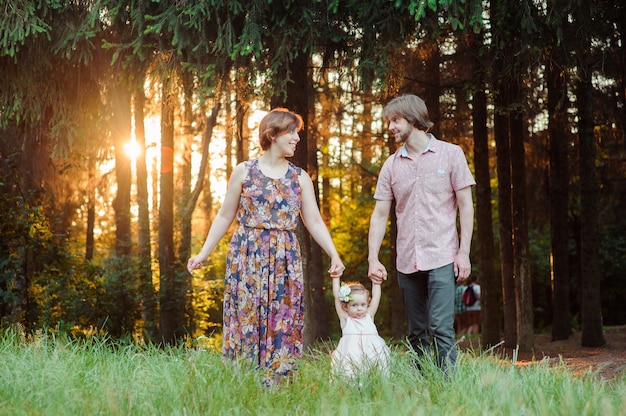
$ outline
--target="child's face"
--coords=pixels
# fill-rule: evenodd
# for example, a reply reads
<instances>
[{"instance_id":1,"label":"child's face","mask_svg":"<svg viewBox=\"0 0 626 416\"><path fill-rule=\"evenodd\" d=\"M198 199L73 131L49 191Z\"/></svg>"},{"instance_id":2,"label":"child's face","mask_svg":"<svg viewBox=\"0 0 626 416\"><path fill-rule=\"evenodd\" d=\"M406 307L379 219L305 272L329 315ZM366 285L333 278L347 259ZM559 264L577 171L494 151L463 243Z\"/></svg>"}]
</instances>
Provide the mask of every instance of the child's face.
<instances>
[{"instance_id":1,"label":"child's face","mask_svg":"<svg viewBox=\"0 0 626 416\"><path fill-rule=\"evenodd\" d=\"M347 303L346 310L349 316L353 318L361 318L365 316L367 312L368 304L368 297L366 293L356 293L352 295L352 299Z\"/></svg>"}]
</instances>

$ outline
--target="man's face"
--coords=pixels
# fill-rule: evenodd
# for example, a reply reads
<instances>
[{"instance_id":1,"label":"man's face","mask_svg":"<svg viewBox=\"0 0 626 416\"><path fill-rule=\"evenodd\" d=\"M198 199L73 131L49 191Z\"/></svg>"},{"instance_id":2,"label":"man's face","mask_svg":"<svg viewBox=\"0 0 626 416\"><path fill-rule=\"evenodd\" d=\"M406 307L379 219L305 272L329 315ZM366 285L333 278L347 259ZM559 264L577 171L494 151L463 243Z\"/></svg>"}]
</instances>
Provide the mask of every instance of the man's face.
<instances>
[{"instance_id":1,"label":"man's face","mask_svg":"<svg viewBox=\"0 0 626 416\"><path fill-rule=\"evenodd\" d=\"M394 116L389 119L389 128L390 132L394 135L396 143L405 143L408 139L413 129L413 127L404 117Z\"/></svg>"}]
</instances>

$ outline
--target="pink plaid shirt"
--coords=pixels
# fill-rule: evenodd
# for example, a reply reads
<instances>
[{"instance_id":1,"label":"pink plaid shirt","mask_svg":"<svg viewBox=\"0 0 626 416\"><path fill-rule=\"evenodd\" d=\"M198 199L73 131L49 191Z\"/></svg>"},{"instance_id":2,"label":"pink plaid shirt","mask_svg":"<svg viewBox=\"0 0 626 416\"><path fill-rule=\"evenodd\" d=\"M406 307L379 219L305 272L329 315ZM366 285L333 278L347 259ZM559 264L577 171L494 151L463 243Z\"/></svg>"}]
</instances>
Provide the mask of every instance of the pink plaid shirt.
<instances>
[{"instance_id":1,"label":"pink plaid shirt","mask_svg":"<svg viewBox=\"0 0 626 416\"><path fill-rule=\"evenodd\" d=\"M397 271L407 274L422 270L431 270L452 263L459 249L458 231L456 226L457 214L456 191L476 185L462 149L457 145L441 141L429 133L430 141L426 150L415 159L410 157L405 147L401 147L385 161L379 176L374 197L378 200L390 201L395 199L398 230L397 243Z\"/></svg>"}]
</instances>

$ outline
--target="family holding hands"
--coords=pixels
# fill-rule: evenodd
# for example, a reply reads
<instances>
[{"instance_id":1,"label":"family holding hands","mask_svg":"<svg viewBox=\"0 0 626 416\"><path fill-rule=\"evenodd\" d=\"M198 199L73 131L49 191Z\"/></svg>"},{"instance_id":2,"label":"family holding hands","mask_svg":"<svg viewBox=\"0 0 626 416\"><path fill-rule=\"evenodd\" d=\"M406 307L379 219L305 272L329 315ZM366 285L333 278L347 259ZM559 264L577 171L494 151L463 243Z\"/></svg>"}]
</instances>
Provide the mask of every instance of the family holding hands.
<instances>
[{"instance_id":1,"label":"family holding hands","mask_svg":"<svg viewBox=\"0 0 626 416\"><path fill-rule=\"evenodd\" d=\"M383 164L374 195L376 202L370 221L368 244L369 277L372 283L371 292L360 283L341 282L344 266L319 211L312 181L307 173L286 159L294 155L303 121L299 115L282 108L273 109L262 120L259 127L259 136L262 153L259 157L239 164L231 176L225 198L199 254L189 259L187 266L189 273L201 267L236 217L238 225L229 244L224 291L223 358L235 361L244 360L264 371L264 384L270 386L279 384L295 370L303 349L304 307L304 284L300 249L295 230L300 217L312 237L329 257L335 307L342 331L342 337L332 355L332 372L350 377L373 365L389 372L389 348L378 334L374 320L381 296L381 285L387 278L387 270L378 258L393 203L398 224L397 247L397 276L405 308L409 343L419 367L419 357L433 353L438 367L447 372L453 369L456 359L456 342L454 328L455 281L464 283L471 271L469 256L474 216L471 187L476 184L460 146L438 140L430 131L432 126L425 103L418 96L406 94L393 99L384 107L383 114L399 148ZM457 214L460 226L460 239L457 229Z\"/></svg>"}]
</instances>

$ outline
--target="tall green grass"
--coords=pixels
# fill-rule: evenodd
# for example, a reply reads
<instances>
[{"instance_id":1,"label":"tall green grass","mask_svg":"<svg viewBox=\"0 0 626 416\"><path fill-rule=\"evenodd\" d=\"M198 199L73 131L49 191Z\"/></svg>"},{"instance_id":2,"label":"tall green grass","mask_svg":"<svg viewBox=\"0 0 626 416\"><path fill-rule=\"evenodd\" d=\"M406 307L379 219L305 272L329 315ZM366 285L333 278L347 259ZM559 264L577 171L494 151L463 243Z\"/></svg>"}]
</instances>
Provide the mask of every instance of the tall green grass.
<instances>
[{"instance_id":1,"label":"tall green grass","mask_svg":"<svg viewBox=\"0 0 626 416\"><path fill-rule=\"evenodd\" d=\"M97 338L78 341L62 338L39 337L25 341L12 332L4 332L0 337L0 414L5 415L600 415L626 415L626 376L611 380L601 380L593 374L574 378L565 367L550 367L546 361L523 367L517 367L487 354L460 353L456 371L448 379L430 364L420 372L416 371L409 356L398 350L394 351L390 377L367 375L353 384L330 378L329 344L306 355L292 381L277 388L262 388L257 372L222 362L219 352L202 349L179 348L163 349L126 343L117 343Z\"/></svg>"}]
</instances>

